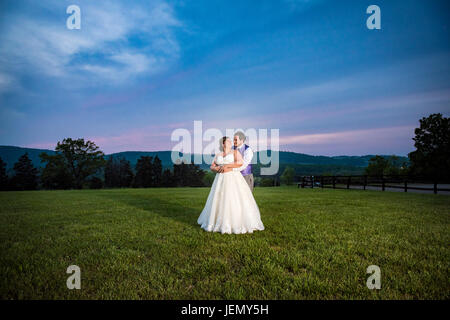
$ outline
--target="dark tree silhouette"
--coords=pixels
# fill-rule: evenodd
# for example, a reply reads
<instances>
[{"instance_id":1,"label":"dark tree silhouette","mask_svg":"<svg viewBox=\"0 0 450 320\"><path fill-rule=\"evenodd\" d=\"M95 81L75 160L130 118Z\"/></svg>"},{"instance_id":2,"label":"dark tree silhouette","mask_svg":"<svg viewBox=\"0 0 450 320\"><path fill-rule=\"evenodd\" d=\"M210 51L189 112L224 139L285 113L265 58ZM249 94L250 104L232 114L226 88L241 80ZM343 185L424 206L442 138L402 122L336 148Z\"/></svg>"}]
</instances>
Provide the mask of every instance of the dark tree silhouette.
<instances>
[{"instance_id":1,"label":"dark tree silhouette","mask_svg":"<svg viewBox=\"0 0 450 320\"><path fill-rule=\"evenodd\" d=\"M45 166L42 171L41 178L42 184L45 189L69 189L73 187L74 183L73 178L68 167L65 162L64 157L60 154L49 156L45 153L40 153L41 162L48 162Z\"/></svg>"},{"instance_id":2,"label":"dark tree silhouette","mask_svg":"<svg viewBox=\"0 0 450 320\"><path fill-rule=\"evenodd\" d=\"M38 183L38 173L39 173L38 169L34 167L31 160L28 156L28 153L24 153L18 160L14 165L14 170L15 174L12 179L12 184L15 190L33 190L37 189Z\"/></svg>"},{"instance_id":3,"label":"dark tree silhouette","mask_svg":"<svg viewBox=\"0 0 450 320\"><path fill-rule=\"evenodd\" d=\"M9 180L8 176L6 172L6 164L0 157L0 190L4 191L9 189Z\"/></svg>"},{"instance_id":4,"label":"dark tree silhouette","mask_svg":"<svg viewBox=\"0 0 450 320\"><path fill-rule=\"evenodd\" d=\"M133 180L134 175L131 168L130 162L124 158L117 159L110 155L106 163L104 175L105 179L105 187L130 187Z\"/></svg>"},{"instance_id":5,"label":"dark tree silhouette","mask_svg":"<svg viewBox=\"0 0 450 320\"><path fill-rule=\"evenodd\" d=\"M134 176L131 166L130 161L129 161L124 158L123 157L120 161L119 166L119 180L120 182L119 187L130 187L132 183Z\"/></svg>"},{"instance_id":6,"label":"dark tree silhouette","mask_svg":"<svg viewBox=\"0 0 450 320\"><path fill-rule=\"evenodd\" d=\"M119 170L119 164L115 160L114 156L111 156L107 159L105 167L104 172L105 187L118 187L120 183Z\"/></svg>"},{"instance_id":7,"label":"dark tree silhouette","mask_svg":"<svg viewBox=\"0 0 450 320\"><path fill-rule=\"evenodd\" d=\"M410 170L413 175L450 180L450 118L445 118L439 113L426 117L423 117L420 121L420 127L415 129L415 137L413 138L416 150L408 154L411 163Z\"/></svg>"},{"instance_id":8,"label":"dark tree silhouette","mask_svg":"<svg viewBox=\"0 0 450 320\"><path fill-rule=\"evenodd\" d=\"M173 169L174 167L174 172L173 177L175 186L179 187L183 187L187 186L196 187L204 186L203 180L205 173L205 171L201 169L198 165L192 164L187 164L182 162L178 164L174 164Z\"/></svg>"},{"instance_id":9,"label":"dark tree silhouette","mask_svg":"<svg viewBox=\"0 0 450 320\"><path fill-rule=\"evenodd\" d=\"M136 173L133 185L133 187L144 187L144 188L153 186L153 157L149 156L141 156L138 160L136 164Z\"/></svg>"},{"instance_id":10,"label":"dark tree silhouette","mask_svg":"<svg viewBox=\"0 0 450 320\"><path fill-rule=\"evenodd\" d=\"M368 165L365 169L365 174L371 176L394 175L398 175L404 173L401 168L406 166L401 164L400 164L397 156L393 155L388 158L378 155L371 158Z\"/></svg>"},{"instance_id":11,"label":"dark tree silhouette","mask_svg":"<svg viewBox=\"0 0 450 320\"><path fill-rule=\"evenodd\" d=\"M180 162L173 165L173 178L174 186L179 187L185 186L187 183L187 166L184 162Z\"/></svg>"},{"instance_id":12,"label":"dark tree silhouette","mask_svg":"<svg viewBox=\"0 0 450 320\"><path fill-rule=\"evenodd\" d=\"M90 178L88 182L89 188L92 189L101 189L103 186L103 182L99 177L93 176L95 177Z\"/></svg>"},{"instance_id":13,"label":"dark tree silhouette","mask_svg":"<svg viewBox=\"0 0 450 320\"><path fill-rule=\"evenodd\" d=\"M42 152L40 156L43 161L57 161L54 157L62 157L65 166L72 177L73 185L76 189L81 189L85 183L88 183L87 178L95 173L105 165L104 153L91 141L86 141L82 138L74 140L70 138L65 138L62 142L58 142L55 150L57 155L48 155Z\"/></svg>"},{"instance_id":14,"label":"dark tree silhouette","mask_svg":"<svg viewBox=\"0 0 450 320\"><path fill-rule=\"evenodd\" d=\"M158 156L156 155L153 162L153 176L154 182L153 180L153 185L158 187L161 186L162 178L162 163Z\"/></svg>"},{"instance_id":15,"label":"dark tree silhouette","mask_svg":"<svg viewBox=\"0 0 450 320\"><path fill-rule=\"evenodd\" d=\"M193 164L189 164L187 172L188 172L188 182L186 186L196 187L200 187L204 185L203 180L205 173L205 171L201 169L198 165Z\"/></svg>"},{"instance_id":16,"label":"dark tree silhouette","mask_svg":"<svg viewBox=\"0 0 450 320\"><path fill-rule=\"evenodd\" d=\"M163 172L162 177L162 181L161 185L164 187L174 187L175 185L173 175L170 169L165 169Z\"/></svg>"}]
</instances>

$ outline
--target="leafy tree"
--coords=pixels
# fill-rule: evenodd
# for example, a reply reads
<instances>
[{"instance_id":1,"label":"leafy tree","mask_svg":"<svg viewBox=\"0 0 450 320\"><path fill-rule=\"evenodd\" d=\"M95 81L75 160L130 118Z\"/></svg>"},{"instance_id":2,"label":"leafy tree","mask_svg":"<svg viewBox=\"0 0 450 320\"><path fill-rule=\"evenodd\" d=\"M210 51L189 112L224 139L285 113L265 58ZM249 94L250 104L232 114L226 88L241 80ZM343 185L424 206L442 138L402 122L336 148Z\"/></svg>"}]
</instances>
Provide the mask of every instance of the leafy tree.
<instances>
[{"instance_id":1,"label":"leafy tree","mask_svg":"<svg viewBox=\"0 0 450 320\"><path fill-rule=\"evenodd\" d=\"M89 178L88 184L89 182L89 188L92 189L101 189L103 186L103 182L99 177L95 177L95 176L90 179Z\"/></svg>"},{"instance_id":2,"label":"leafy tree","mask_svg":"<svg viewBox=\"0 0 450 320\"><path fill-rule=\"evenodd\" d=\"M213 181L214 181L216 174L213 172L210 171L206 172L203 178L203 184L208 187L212 186Z\"/></svg>"},{"instance_id":3,"label":"leafy tree","mask_svg":"<svg viewBox=\"0 0 450 320\"><path fill-rule=\"evenodd\" d=\"M130 162L124 158L123 157L120 161L119 168L119 175L120 187L130 187L132 183L134 176L131 166Z\"/></svg>"},{"instance_id":4,"label":"leafy tree","mask_svg":"<svg viewBox=\"0 0 450 320\"><path fill-rule=\"evenodd\" d=\"M158 187L161 186L162 178L162 163L158 156L156 155L153 162L153 176L154 182L153 180L153 185Z\"/></svg>"},{"instance_id":5,"label":"leafy tree","mask_svg":"<svg viewBox=\"0 0 450 320\"><path fill-rule=\"evenodd\" d=\"M12 179L12 183L14 187L14 189L19 190L33 190L37 189L38 183L38 173L39 173L38 169L34 167L31 160L28 156L28 153L24 153L18 160L14 165L14 170L15 174Z\"/></svg>"},{"instance_id":6,"label":"leafy tree","mask_svg":"<svg viewBox=\"0 0 450 320\"><path fill-rule=\"evenodd\" d=\"M394 175L399 175L404 173L404 170L401 168L405 166L404 162L402 165L399 161L399 159L397 156L393 155L388 158L379 155L375 155L377 156L371 158L368 165L365 169L365 174L371 176Z\"/></svg>"},{"instance_id":7,"label":"leafy tree","mask_svg":"<svg viewBox=\"0 0 450 320\"><path fill-rule=\"evenodd\" d=\"M388 176L399 175L406 173L403 169L405 164L400 163L399 161L399 157L393 155L387 159L387 167L384 169L383 174Z\"/></svg>"},{"instance_id":8,"label":"leafy tree","mask_svg":"<svg viewBox=\"0 0 450 320\"><path fill-rule=\"evenodd\" d=\"M281 176L281 180L284 184L288 185L292 185L294 178L295 174L295 170L291 167L287 166L289 167L286 167L282 175Z\"/></svg>"},{"instance_id":9,"label":"leafy tree","mask_svg":"<svg viewBox=\"0 0 450 320\"><path fill-rule=\"evenodd\" d=\"M205 176L205 171L201 169L199 165L192 164L188 164L187 167L187 183L184 185L194 187L199 187L204 186L203 182L204 174Z\"/></svg>"},{"instance_id":10,"label":"leafy tree","mask_svg":"<svg viewBox=\"0 0 450 320\"><path fill-rule=\"evenodd\" d=\"M60 154L50 156L45 153L40 153L41 162L47 162L41 173L41 178L42 184L45 189L71 189L74 185L73 177L70 172L69 167L66 165L64 157Z\"/></svg>"},{"instance_id":11,"label":"leafy tree","mask_svg":"<svg viewBox=\"0 0 450 320\"><path fill-rule=\"evenodd\" d=\"M368 165L365 170L365 174L367 175L374 176L379 176L383 175L385 169L388 165L388 162L384 157L377 155L376 156L371 158Z\"/></svg>"},{"instance_id":12,"label":"leafy tree","mask_svg":"<svg viewBox=\"0 0 450 320\"><path fill-rule=\"evenodd\" d=\"M109 156L106 162L104 173L105 187L110 188L114 187L118 187L120 184L120 170L119 165L115 160L114 156L110 155L112 156Z\"/></svg>"},{"instance_id":13,"label":"leafy tree","mask_svg":"<svg viewBox=\"0 0 450 320\"><path fill-rule=\"evenodd\" d=\"M95 173L105 165L104 153L91 141L86 141L82 138L74 140L70 138L65 138L62 142L58 142L55 149L56 155L40 154L42 161L62 161L70 174L73 187L81 189L86 182L87 184L87 178ZM62 159L54 159L57 157L62 157Z\"/></svg>"},{"instance_id":14,"label":"leafy tree","mask_svg":"<svg viewBox=\"0 0 450 320\"><path fill-rule=\"evenodd\" d=\"M190 186L192 187L203 186L203 178L205 174L205 171L201 169L198 165L192 164L187 164L182 162L178 164L174 164L173 169L174 167L174 172L173 177L174 181L174 185L179 187Z\"/></svg>"},{"instance_id":15,"label":"leafy tree","mask_svg":"<svg viewBox=\"0 0 450 320\"><path fill-rule=\"evenodd\" d=\"M6 172L6 164L0 157L0 190L8 190L9 186L9 180L8 176Z\"/></svg>"},{"instance_id":16,"label":"leafy tree","mask_svg":"<svg viewBox=\"0 0 450 320\"><path fill-rule=\"evenodd\" d=\"M420 176L445 179L450 179L450 118L445 118L439 113L424 117L420 121L420 127L415 129L415 137L413 138L416 150L408 154L411 163L410 170L412 174Z\"/></svg>"},{"instance_id":17,"label":"leafy tree","mask_svg":"<svg viewBox=\"0 0 450 320\"><path fill-rule=\"evenodd\" d=\"M171 187L175 186L174 183L174 181L172 173L170 169L165 169L162 174L162 181L161 185L164 187Z\"/></svg>"},{"instance_id":18,"label":"leafy tree","mask_svg":"<svg viewBox=\"0 0 450 320\"><path fill-rule=\"evenodd\" d=\"M138 160L136 164L136 172L135 179L133 185L133 187L145 187L143 188L152 187L153 185L153 157L149 156L141 156Z\"/></svg>"},{"instance_id":19,"label":"leafy tree","mask_svg":"<svg viewBox=\"0 0 450 320\"><path fill-rule=\"evenodd\" d=\"M182 187L187 185L188 183L188 176L187 172L188 170L188 166L186 163L182 162L173 165L173 176L174 186L178 187Z\"/></svg>"},{"instance_id":20,"label":"leafy tree","mask_svg":"<svg viewBox=\"0 0 450 320\"><path fill-rule=\"evenodd\" d=\"M130 162L124 158L120 158L120 160L111 155L106 162L104 173L105 185L107 187L130 187L132 183L134 175L131 166Z\"/></svg>"},{"instance_id":21,"label":"leafy tree","mask_svg":"<svg viewBox=\"0 0 450 320\"><path fill-rule=\"evenodd\" d=\"M263 187L270 187L274 186L274 180L271 178L262 178L261 181L260 186Z\"/></svg>"}]
</instances>

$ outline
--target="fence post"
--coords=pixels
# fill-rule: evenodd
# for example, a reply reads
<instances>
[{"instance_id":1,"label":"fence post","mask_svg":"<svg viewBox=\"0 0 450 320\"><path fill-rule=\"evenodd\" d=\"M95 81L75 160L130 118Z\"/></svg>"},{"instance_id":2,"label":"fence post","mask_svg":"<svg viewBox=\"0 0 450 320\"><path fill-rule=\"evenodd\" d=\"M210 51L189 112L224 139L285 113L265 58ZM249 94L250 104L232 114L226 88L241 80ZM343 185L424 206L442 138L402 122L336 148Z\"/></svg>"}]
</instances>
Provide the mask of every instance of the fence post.
<instances>
[{"instance_id":1,"label":"fence post","mask_svg":"<svg viewBox=\"0 0 450 320\"><path fill-rule=\"evenodd\" d=\"M367 175L365 175L364 178L364 185L363 189L366 190L367 180Z\"/></svg>"},{"instance_id":2,"label":"fence post","mask_svg":"<svg viewBox=\"0 0 450 320\"><path fill-rule=\"evenodd\" d=\"M324 185L324 178L325 177L321 176L321 188L323 189L324 188L323 183Z\"/></svg>"},{"instance_id":3,"label":"fence post","mask_svg":"<svg viewBox=\"0 0 450 320\"><path fill-rule=\"evenodd\" d=\"M351 188L350 187L351 180L351 176L348 176L347 185L347 189Z\"/></svg>"},{"instance_id":4,"label":"fence post","mask_svg":"<svg viewBox=\"0 0 450 320\"><path fill-rule=\"evenodd\" d=\"M384 176L381 177L382 181L382 191L385 191L385 183Z\"/></svg>"},{"instance_id":5,"label":"fence post","mask_svg":"<svg viewBox=\"0 0 450 320\"><path fill-rule=\"evenodd\" d=\"M302 180L301 187L304 188L305 186L305 178L306 177L302 176Z\"/></svg>"},{"instance_id":6,"label":"fence post","mask_svg":"<svg viewBox=\"0 0 450 320\"><path fill-rule=\"evenodd\" d=\"M434 182L434 194L437 194L437 182Z\"/></svg>"},{"instance_id":7,"label":"fence post","mask_svg":"<svg viewBox=\"0 0 450 320\"><path fill-rule=\"evenodd\" d=\"M311 186L312 189L314 186L313 176L310 176Z\"/></svg>"},{"instance_id":8,"label":"fence post","mask_svg":"<svg viewBox=\"0 0 450 320\"><path fill-rule=\"evenodd\" d=\"M333 189L335 189L336 179L335 181L335 176L333 176L332 179Z\"/></svg>"},{"instance_id":9,"label":"fence post","mask_svg":"<svg viewBox=\"0 0 450 320\"><path fill-rule=\"evenodd\" d=\"M405 178L404 185L404 192L407 192L408 187L407 186L407 178Z\"/></svg>"}]
</instances>

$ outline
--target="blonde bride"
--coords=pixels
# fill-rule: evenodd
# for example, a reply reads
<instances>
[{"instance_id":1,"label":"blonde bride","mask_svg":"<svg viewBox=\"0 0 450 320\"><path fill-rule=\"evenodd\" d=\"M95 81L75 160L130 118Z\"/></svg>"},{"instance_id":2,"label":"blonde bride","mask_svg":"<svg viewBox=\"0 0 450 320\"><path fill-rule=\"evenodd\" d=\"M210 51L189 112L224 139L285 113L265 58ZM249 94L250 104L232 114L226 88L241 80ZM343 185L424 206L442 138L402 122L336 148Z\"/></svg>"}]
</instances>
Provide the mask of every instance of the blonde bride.
<instances>
[{"instance_id":1,"label":"blonde bride","mask_svg":"<svg viewBox=\"0 0 450 320\"><path fill-rule=\"evenodd\" d=\"M243 163L242 155L236 150L232 150L232 144L230 138L224 136L220 141L220 153L216 155L210 167L212 171L217 172L209 193L205 206L200 215L197 221L204 230L212 232L231 233L239 234L246 233L252 233L256 230L264 230L264 226L260 217L260 212L250 188L241 173L232 169L241 167Z\"/></svg>"}]
</instances>

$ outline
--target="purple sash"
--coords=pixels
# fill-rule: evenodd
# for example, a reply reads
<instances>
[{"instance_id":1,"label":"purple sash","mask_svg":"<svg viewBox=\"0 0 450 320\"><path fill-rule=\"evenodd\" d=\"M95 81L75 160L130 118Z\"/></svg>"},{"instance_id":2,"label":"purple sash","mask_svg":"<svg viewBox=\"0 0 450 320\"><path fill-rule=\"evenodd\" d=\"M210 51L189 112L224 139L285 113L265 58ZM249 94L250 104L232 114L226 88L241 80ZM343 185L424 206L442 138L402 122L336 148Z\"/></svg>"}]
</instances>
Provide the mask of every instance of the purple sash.
<instances>
[{"instance_id":1,"label":"purple sash","mask_svg":"<svg viewBox=\"0 0 450 320\"><path fill-rule=\"evenodd\" d=\"M245 176L251 174L252 174L252 166L253 165L249 164L248 165L244 170L240 171L243 176ZM242 151L239 149L237 150L241 153L242 157L244 157L244 153L249 147L248 145L244 144L244 147ZM237 149L236 147L233 149Z\"/></svg>"}]
</instances>

